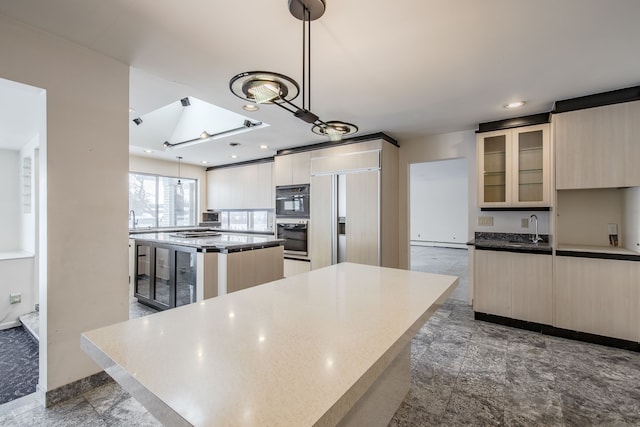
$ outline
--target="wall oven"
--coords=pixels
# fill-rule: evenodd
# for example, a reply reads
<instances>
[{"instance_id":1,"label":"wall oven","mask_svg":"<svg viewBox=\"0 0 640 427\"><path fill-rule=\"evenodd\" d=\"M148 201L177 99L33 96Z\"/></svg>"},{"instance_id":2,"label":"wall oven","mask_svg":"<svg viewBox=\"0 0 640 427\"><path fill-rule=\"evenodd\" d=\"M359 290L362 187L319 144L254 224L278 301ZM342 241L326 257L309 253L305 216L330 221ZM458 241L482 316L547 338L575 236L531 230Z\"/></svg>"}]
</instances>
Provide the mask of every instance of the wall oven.
<instances>
[{"instance_id":1,"label":"wall oven","mask_svg":"<svg viewBox=\"0 0 640 427\"><path fill-rule=\"evenodd\" d=\"M275 199L276 215L277 218L309 218L310 194L310 184L302 184L300 185L278 186L276 188L276 201Z\"/></svg>"},{"instance_id":2,"label":"wall oven","mask_svg":"<svg viewBox=\"0 0 640 427\"><path fill-rule=\"evenodd\" d=\"M285 255L295 255L305 257L308 255L308 237L309 223L307 219L277 219L277 239L284 239L284 251Z\"/></svg>"}]
</instances>

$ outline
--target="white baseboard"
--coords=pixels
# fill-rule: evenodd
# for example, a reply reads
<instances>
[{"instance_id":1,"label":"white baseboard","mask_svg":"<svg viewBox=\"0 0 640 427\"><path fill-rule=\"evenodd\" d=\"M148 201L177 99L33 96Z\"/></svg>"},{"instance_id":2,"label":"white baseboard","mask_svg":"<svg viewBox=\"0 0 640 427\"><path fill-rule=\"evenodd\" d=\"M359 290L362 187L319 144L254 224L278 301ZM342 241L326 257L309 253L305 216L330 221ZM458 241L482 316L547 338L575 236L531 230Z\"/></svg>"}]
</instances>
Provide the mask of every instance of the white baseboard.
<instances>
[{"instance_id":1,"label":"white baseboard","mask_svg":"<svg viewBox=\"0 0 640 427\"><path fill-rule=\"evenodd\" d=\"M15 320L13 321L0 324L0 330L2 330L11 328L16 327L21 325L20 321L19 320Z\"/></svg>"}]
</instances>

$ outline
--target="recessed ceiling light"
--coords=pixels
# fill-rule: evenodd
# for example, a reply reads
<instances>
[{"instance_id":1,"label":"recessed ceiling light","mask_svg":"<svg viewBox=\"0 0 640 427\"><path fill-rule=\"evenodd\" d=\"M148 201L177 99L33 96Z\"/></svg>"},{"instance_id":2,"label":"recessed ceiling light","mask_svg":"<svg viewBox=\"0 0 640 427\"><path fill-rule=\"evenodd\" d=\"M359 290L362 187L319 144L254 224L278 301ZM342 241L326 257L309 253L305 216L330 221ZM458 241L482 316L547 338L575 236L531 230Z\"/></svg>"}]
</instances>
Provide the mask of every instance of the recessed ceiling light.
<instances>
[{"instance_id":1,"label":"recessed ceiling light","mask_svg":"<svg viewBox=\"0 0 640 427\"><path fill-rule=\"evenodd\" d=\"M260 145L260 148L263 149L267 149L268 147L269 146L262 144L264 145Z\"/></svg>"},{"instance_id":2,"label":"recessed ceiling light","mask_svg":"<svg viewBox=\"0 0 640 427\"><path fill-rule=\"evenodd\" d=\"M231 155L232 160L233 159L236 159L238 156L234 154L235 155Z\"/></svg>"},{"instance_id":3,"label":"recessed ceiling light","mask_svg":"<svg viewBox=\"0 0 640 427\"><path fill-rule=\"evenodd\" d=\"M511 109L522 107L525 103L524 101L515 101L517 102L512 102L504 106L504 108Z\"/></svg>"},{"instance_id":4,"label":"recessed ceiling light","mask_svg":"<svg viewBox=\"0 0 640 427\"><path fill-rule=\"evenodd\" d=\"M146 153L153 153L153 151L151 150L146 149L146 150L143 151Z\"/></svg>"},{"instance_id":5,"label":"recessed ceiling light","mask_svg":"<svg viewBox=\"0 0 640 427\"><path fill-rule=\"evenodd\" d=\"M246 111L254 112L255 111L259 110L259 108L257 105L249 104L244 104L242 108Z\"/></svg>"},{"instance_id":6,"label":"recessed ceiling light","mask_svg":"<svg viewBox=\"0 0 640 427\"><path fill-rule=\"evenodd\" d=\"M205 160L201 161L202 164L208 164L209 162Z\"/></svg>"},{"instance_id":7,"label":"recessed ceiling light","mask_svg":"<svg viewBox=\"0 0 640 427\"><path fill-rule=\"evenodd\" d=\"M129 107L129 113L134 113L135 111L135 109L131 107Z\"/></svg>"}]
</instances>

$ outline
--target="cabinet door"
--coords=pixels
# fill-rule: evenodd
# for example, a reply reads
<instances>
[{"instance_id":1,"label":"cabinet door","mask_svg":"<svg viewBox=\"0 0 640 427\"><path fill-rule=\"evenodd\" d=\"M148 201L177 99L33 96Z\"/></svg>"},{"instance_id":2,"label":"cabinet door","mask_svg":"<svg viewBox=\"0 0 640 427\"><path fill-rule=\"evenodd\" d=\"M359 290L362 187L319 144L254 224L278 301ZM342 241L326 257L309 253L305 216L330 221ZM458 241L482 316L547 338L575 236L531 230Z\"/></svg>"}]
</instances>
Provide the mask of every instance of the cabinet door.
<instances>
[{"instance_id":1,"label":"cabinet door","mask_svg":"<svg viewBox=\"0 0 640 427\"><path fill-rule=\"evenodd\" d=\"M512 272L511 253L506 252L488 251L475 249L475 268L474 311L506 317L511 317L511 290Z\"/></svg>"},{"instance_id":2,"label":"cabinet door","mask_svg":"<svg viewBox=\"0 0 640 427\"><path fill-rule=\"evenodd\" d=\"M310 152L303 152L290 155L291 159L291 182L293 185L302 184L306 184L310 182Z\"/></svg>"},{"instance_id":3,"label":"cabinet door","mask_svg":"<svg viewBox=\"0 0 640 427\"><path fill-rule=\"evenodd\" d=\"M552 255L510 253L512 277L511 302L511 318L549 325L552 325L552 290L553 286L552 271Z\"/></svg>"},{"instance_id":4,"label":"cabinet door","mask_svg":"<svg viewBox=\"0 0 640 427\"><path fill-rule=\"evenodd\" d=\"M511 142L511 133L508 131L498 131L479 134L477 144L478 151L477 155L478 159L478 202L480 206L485 207L505 206L511 203L511 163L512 161L510 152Z\"/></svg>"},{"instance_id":5,"label":"cabinet door","mask_svg":"<svg viewBox=\"0 0 640 427\"><path fill-rule=\"evenodd\" d=\"M567 329L640 342L640 262L566 257L559 256L555 260L554 326Z\"/></svg>"},{"instance_id":6,"label":"cabinet door","mask_svg":"<svg viewBox=\"0 0 640 427\"><path fill-rule=\"evenodd\" d=\"M153 300L162 306L168 308L172 306L171 273L171 250L167 248L155 247L155 270L154 285Z\"/></svg>"},{"instance_id":7,"label":"cabinet door","mask_svg":"<svg viewBox=\"0 0 640 427\"><path fill-rule=\"evenodd\" d=\"M556 149L556 189L564 189L597 188L610 187L621 187L625 185L625 151L626 122L625 103L562 113L553 116L555 137L554 142Z\"/></svg>"},{"instance_id":8,"label":"cabinet door","mask_svg":"<svg viewBox=\"0 0 640 427\"><path fill-rule=\"evenodd\" d=\"M148 244L136 244L135 248L136 256L135 290L135 294L149 299L151 298L152 280L152 264L153 255L152 246Z\"/></svg>"},{"instance_id":9,"label":"cabinet door","mask_svg":"<svg viewBox=\"0 0 640 427\"><path fill-rule=\"evenodd\" d=\"M626 115L627 131L625 149L625 186L634 187L640 186L640 169L639 165L640 153L640 101L626 103Z\"/></svg>"},{"instance_id":10,"label":"cabinet door","mask_svg":"<svg viewBox=\"0 0 640 427\"><path fill-rule=\"evenodd\" d=\"M273 162L266 163L261 163L257 165L257 179L254 204L250 208L265 209L274 209L275 200L274 189L272 178Z\"/></svg>"},{"instance_id":11,"label":"cabinet door","mask_svg":"<svg viewBox=\"0 0 640 427\"><path fill-rule=\"evenodd\" d=\"M274 186L287 185L292 185L292 166L293 160L292 155L283 155L279 156L275 156L274 161Z\"/></svg>"},{"instance_id":12,"label":"cabinet door","mask_svg":"<svg viewBox=\"0 0 640 427\"><path fill-rule=\"evenodd\" d=\"M550 206L550 178L549 167L550 163L549 130L549 124L545 124L515 129L512 132L513 180L513 206Z\"/></svg>"},{"instance_id":13,"label":"cabinet door","mask_svg":"<svg viewBox=\"0 0 640 427\"><path fill-rule=\"evenodd\" d=\"M313 270L331 265L332 261L332 249L333 243L332 228L332 221L334 221L334 210L333 189L335 185L335 179L333 175L311 176L310 209L309 236L308 248Z\"/></svg>"},{"instance_id":14,"label":"cabinet door","mask_svg":"<svg viewBox=\"0 0 640 427\"><path fill-rule=\"evenodd\" d=\"M183 251L175 249L175 306L180 306L193 303L196 301L196 251Z\"/></svg>"},{"instance_id":15,"label":"cabinet door","mask_svg":"<svg viewBox=\"0 0 640 427\"><path fill-rule=\"evenodd\" d=\"M310 262L290 259L284 259L284 277L290 277L299 274L305 273L310 271L311 264Z\"/></svg>"},{"instance_id":16,"label":"cabinet door","mask_svg":"<svg viewBox=\"0 0 640 427\"><path fill-rule=\"evenodd\" d=\"M347 207L346 212L346 261L351 262L372 265L380 265L380 208L379 204L380 184L380 171L375 171L354 173L345 175L347 192L346 203Z\"/></svg>"}]
</instances>

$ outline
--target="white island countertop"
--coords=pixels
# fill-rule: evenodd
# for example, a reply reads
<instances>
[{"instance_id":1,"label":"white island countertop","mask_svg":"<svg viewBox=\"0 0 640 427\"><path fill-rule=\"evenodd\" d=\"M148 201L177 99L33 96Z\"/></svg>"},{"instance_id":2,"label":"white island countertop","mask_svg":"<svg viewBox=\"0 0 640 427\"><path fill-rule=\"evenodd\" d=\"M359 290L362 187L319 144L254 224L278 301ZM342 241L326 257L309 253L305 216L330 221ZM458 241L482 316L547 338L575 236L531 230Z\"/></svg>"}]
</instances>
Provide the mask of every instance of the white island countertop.
<instances>
[{"instance_id":1,"label":"white island countertop","mask_svg":"<svg viewBox=\"0 0 640 427\"><path fill-rule=\"evenodd\" d=\"M363 395L372 384L410 342L413 336L459 282L456 277L345 263L336 265L99 329L82 333L81 346L90 356L161 421L168 425L225 426L288 426L335 425Z\"/></svg>"}]
</instances>

